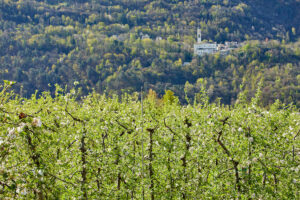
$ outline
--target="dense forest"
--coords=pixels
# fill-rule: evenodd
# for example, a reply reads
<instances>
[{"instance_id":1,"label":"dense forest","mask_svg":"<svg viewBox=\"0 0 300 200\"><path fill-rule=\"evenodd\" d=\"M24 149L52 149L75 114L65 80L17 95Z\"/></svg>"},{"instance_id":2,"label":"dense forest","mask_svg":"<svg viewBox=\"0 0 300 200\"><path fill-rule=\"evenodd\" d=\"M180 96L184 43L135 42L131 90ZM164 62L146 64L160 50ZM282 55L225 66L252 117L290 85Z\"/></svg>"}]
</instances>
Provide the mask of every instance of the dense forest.
<instances>
[{"instance_id":1,"label":"dense forest","mask_svg":"<svg viewBox=\"0 0 300 200\"><path fill-rule=\"evenodd\" d=\"M204 87L211 101L232 104L236 101L239 92L244 91L249 100L254 95L258 82L262 82L262 105L268 105L279 99L284 102L300 105L299 87L300 77L300 43L299 39L300 25L300 0L191 0L187 1L179 0L75 0L0 0L0 79L16 81L15 91L25 97L29 97L37 90L41 91L49 90L54 94L56 84L73 88L76 81L82 89L81 94L85 95L94 90L100 93L113 94L131 93L138 90L143 86L145 90L154 89L160 96L167 90L172 90L182 102L193 101ZM200 57L193 55L193 45L196 41L196 29L201 27L203 39L220 43L227 41L236 41L243 45L226 56L217 54Z\"/></svg>"},{"instance_id":2,"label":"dense forest","mask_svg":"<svg viewBox=\"0 0 300 200\"><path fill-rule=\"evenodd\" d=\"M259 88L249 104L244 92L240 93L238 100L234 105L228 106L208 102L208 97L204 94L194 104L180 105L178 98L169 89L161 100L152 90L140 100L140 93L111 97L94 92L78 100L78 89L73 89L69 92L57 85L54 97L44 91L40 97L23 98L10 91L13 82L6 81L0 88L0 199L81 199L85 200L92 199L139 199L181 199L185 200L196 199L278 199L295 200L300 198L300 115L295 106L283 104L278 100L267 109L259 106L261 92Z\"/></svg>"}]
</instances>

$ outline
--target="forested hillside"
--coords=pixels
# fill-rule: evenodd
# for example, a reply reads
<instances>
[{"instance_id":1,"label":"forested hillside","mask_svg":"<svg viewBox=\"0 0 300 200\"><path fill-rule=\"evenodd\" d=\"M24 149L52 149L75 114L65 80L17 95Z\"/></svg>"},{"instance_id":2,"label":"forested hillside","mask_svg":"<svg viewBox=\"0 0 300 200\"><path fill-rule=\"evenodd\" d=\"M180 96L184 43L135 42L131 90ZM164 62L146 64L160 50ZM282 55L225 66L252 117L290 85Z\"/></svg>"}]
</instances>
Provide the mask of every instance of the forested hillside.
<instances>
[{"instance_id":1,"label":"forested hillside","mask_svg":"<svg viewBox=\"0 0 300 200\"><path fill-rule=\"evenodd\" d=\"M215 101L220 97L222 103L230 104L234 102L239 92L244 89L250 98L253 95L259 81L263 81L263 104L268 105L278 98L286 103L293 102L299 106L300 56L299 34L300 30L300 0L191 0L187 1L177 0L100 0L38 0L34 1L24 0L0 0L0 79L17 81L15 91L28 98L37 89L41 91L48 90L55 92L54 84L68 85L70 89L75 81L79 81L79 85L82 89L82 94L86 94L94 89L98 92L115 93L132 92L138 90L143 86L147 89L152 89L161 95L166 90L173 90L183 103L197 95L204 86L211 101ZM196 40L196 29L201 27L203 39L220 43L227 41L237 41L243 45L238 49L224 57L218 54L201 57L194 56L192 47Z\"/></svg>"}]
</instances>

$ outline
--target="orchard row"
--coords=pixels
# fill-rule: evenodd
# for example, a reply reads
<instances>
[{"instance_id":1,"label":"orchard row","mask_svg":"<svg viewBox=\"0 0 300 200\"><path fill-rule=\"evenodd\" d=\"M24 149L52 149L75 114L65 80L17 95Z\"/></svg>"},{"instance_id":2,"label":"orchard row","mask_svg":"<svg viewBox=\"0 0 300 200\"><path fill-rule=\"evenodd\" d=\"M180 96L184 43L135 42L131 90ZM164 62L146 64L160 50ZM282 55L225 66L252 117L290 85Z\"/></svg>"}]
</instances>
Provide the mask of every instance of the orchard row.
<instances>
[{"instance_id":1,"label":"orchard row","mask_svg":"<svg viewBox=\"0 0 300 200\"><path fill-rule=\"evenodd\" d=\"M153 92L142 100L138 94L108 97L94 93L78 100L77 91L73 90L66 94L61 88L57 87L56 96L52 97L46 92L40 97L33 96L28 99L21 98L9 91L10 83L3 85L0 95L0 196L6 199L204 199L239 199L299 199L300 183L300 144L299 140L300 116L294 106L286 106L277 102L267 110L257 106L259 97L255 97L250 103L245 103L241 94L239 103L231 107L204 102L181 106L171 93L160 101Z\"/></svg>"}]
</instances>

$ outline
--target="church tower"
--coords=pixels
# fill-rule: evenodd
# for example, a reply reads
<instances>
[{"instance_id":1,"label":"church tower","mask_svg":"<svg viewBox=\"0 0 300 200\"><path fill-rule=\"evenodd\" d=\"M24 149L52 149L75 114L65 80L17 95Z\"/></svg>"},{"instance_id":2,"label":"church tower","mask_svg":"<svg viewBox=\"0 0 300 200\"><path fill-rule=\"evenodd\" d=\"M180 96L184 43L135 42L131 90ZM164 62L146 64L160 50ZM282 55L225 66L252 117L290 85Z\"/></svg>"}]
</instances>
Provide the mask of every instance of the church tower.
<instances>
[{"instance_id":1,"label":"church tower","mask_svg":"<svg viewBox=\"0 0 300 200\"><path fill-rule=\"evenodd\" d=\"M198 28L197 31L197 43L201 43L202 41L202 36L201 29Z\"/></svg>"}]
</instances>

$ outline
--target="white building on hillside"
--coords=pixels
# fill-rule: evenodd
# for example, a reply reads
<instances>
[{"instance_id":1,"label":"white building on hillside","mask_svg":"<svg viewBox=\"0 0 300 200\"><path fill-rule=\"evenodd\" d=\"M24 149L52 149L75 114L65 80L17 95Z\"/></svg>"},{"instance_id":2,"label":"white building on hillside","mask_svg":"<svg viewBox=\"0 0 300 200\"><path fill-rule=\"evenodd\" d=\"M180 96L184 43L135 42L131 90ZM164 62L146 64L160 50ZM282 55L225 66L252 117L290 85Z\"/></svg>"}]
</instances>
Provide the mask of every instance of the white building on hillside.
<instances>
[{"instance_id":1,"label":"white building on hillside","mask_svg":"<svg viewBox=\"0 0 300 200\"><path fill-rule=\"evenodd\" d=\"M226 55L231 51L235 49L240 47L242 45L237 42L231 41L233 42L225 42L225 44L217 44L216 42L212 43L202 42L201 29L198 29L197 32L197 42L198 43L194 44L194 55L202 56L206 54L211 54L219 52L220 54L225 55Z\"/></svg>"},{"instance_id":2,"label":"white building on hillside","mask_svg":"<svg viewBox=\"0 0 300 200\"><path fill-rule=\"evenodd\" d=\"M202 40L201 29L198 29L197 32L197 42L198 43L194 44L194 54L197 55L201 56L206 54L210 54L214 53L218 51L218 47L217 43L212 43L202 42Z\"/></svg>"}]
</instances>

